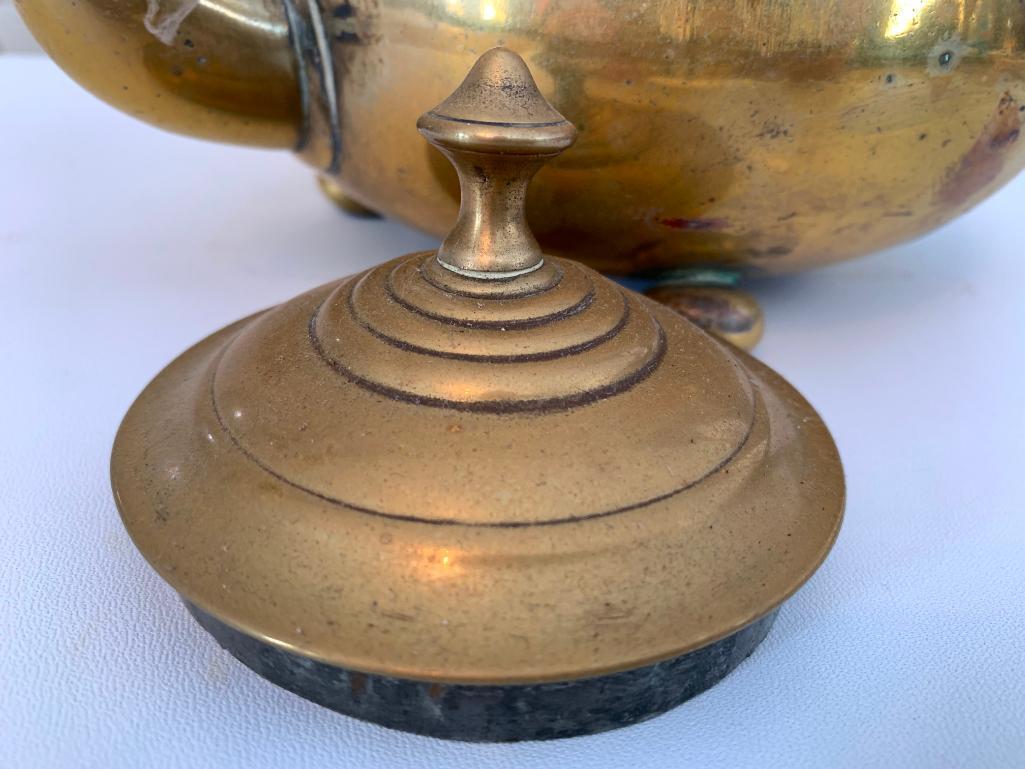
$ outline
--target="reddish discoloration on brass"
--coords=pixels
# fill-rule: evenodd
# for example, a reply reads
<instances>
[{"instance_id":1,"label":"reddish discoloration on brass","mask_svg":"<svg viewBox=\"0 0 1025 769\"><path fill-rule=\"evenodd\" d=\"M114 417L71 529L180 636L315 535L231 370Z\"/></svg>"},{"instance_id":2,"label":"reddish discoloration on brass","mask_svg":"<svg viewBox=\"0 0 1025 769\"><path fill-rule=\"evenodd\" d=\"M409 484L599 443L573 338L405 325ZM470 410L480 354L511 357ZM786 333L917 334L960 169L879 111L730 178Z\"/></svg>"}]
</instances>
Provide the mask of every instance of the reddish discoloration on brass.
<instances>
[{"instance_id":1,"label":"reddish discoloration on brass","mask_svg":"<svg viewBox=\"0 0 1025 769\"><path fill-rule=\"evenodd\" d=\"M428 695L431 699L436 701L440 699L444 693L446 687L439 683L432 683L428 689Z\"/></svg>"},{"instance_id":2,"label":"reddish discoloration on brass","mask_svg":"<svg viewBox=\"0 0 1025 769\"><path fill-rule=\"evenodd\" d=\"M997 179L1004 167L1006 150L1018 140L1021 132L1022 114L1018 103L1010 93L1005 93L1000 101L996 112L977 141L949 175L939 192L939 201L955 208L962 206Z\"/></svg>"},{"instance_id":3,"label":"reddish discoloration on brass","mask_svg":"<svg viewBox=\"0 0 1025 769\"><path fill-rule=\"evenodd\" d=\"M367 677L365 674L357 672L351 672L349 678L350 688L353 696L357 698L365 692Z\"/></svg>"},{"instance_id":4,"label":"reddish discoloration on brass","mask_svg":"<svg viewBox=\"0 0 1025 769\"><path fill-rule=\"evenodd\" d=\"M728 228L728 222L721 219L693 218L685 218L672 217L659 219L659 223L666 227L673 229L693 231L718 230L722 230Z\"/></svg>"}]
</instances>

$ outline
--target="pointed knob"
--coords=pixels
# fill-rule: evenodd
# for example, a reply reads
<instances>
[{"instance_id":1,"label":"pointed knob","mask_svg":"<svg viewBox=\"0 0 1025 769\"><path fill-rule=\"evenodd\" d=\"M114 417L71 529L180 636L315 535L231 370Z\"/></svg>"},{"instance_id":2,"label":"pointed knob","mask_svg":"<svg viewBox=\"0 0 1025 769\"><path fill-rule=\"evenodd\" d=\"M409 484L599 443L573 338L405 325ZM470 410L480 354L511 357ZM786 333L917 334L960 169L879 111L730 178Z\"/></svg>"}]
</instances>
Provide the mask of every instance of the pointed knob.
<instances>
[{"instance_id":1,"label":"pointed knob","mask_svg":"<svg viewBox=\"0 0 1025 769\"><path fill-rule=\"evenodd\" d=\"M577 130L543 97L522 57L504 48L495 48L483 54L454 93L435 108L422 115L417 124L420 132L452 162L460 179L461 201L457 223L438 251L438 261L453 272L479 279L503 279L534 271L543 265L543 254L525 219L526 192L533 175L550 159L560 154L575 141Z\"/></svg>"}]
</instances>

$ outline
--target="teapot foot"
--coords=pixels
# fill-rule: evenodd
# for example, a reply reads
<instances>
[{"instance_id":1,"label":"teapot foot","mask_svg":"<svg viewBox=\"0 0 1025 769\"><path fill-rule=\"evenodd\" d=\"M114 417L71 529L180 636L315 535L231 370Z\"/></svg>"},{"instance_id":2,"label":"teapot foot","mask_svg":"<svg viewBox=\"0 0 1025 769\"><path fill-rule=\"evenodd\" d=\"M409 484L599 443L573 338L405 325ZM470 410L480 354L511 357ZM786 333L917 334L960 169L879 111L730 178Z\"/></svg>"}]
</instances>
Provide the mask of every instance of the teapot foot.
<instances>
[{"instance_id":1,"label":"teapot foot","mask_svg":"<svg viewBox=\"0 0 1025 769\"><path fill-rule=\"evenodd\" d=\"M382 217L379 213L363 205L349 196L334 179L325 175L318 175L318 184L323 193L339 208L347 214L354 217L368 219L377 219Z\"/></svg>"},{"instance_id":2,"label":"teapot foot","mask_svg":"<svg viewBox=\"0 0 1025 769\"><path fill-rule=\"evenodd\" d=\"M764 318L762 310L755 298L748 293L732 286L666 282L654 286L644 292L646 296L671 308L706 331L744 350L752 350L762 338L764 328Z\"/></svg>"}]
</instances>

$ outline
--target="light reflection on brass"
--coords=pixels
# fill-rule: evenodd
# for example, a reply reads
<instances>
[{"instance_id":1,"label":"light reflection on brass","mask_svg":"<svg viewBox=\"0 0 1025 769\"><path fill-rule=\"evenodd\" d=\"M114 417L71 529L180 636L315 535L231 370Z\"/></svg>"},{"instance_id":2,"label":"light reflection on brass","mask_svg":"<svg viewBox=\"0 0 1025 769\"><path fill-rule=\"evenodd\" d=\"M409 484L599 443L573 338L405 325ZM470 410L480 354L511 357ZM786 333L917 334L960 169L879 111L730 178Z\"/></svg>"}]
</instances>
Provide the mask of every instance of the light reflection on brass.
<instances>
[{"instance_id":1,"label":"light reflection on brass","mask_svg":"<svg viewBox=\"0 0 1025 769\"><path fill-rule=\"evenodd\" d=\"M890 20L886 28L885 37L892 39L904 36L911 32L921 23L923 18L929 11L929 7L934 0L893 0L893 6L890 13Z\"/></svg>"},{"instance_id":2,"label":"light reflection on brass","mask_svg":"<svg viewBox=\"0 0 1025 769\"><path fill-rule=\"evenodd\" d=\"M458 553L455 549L447 547L439 547L425 546L416 549L412 567L416 579L430 581L444 581L458 579L464 574L464 569Z\"/></svg>"}]
</instances>

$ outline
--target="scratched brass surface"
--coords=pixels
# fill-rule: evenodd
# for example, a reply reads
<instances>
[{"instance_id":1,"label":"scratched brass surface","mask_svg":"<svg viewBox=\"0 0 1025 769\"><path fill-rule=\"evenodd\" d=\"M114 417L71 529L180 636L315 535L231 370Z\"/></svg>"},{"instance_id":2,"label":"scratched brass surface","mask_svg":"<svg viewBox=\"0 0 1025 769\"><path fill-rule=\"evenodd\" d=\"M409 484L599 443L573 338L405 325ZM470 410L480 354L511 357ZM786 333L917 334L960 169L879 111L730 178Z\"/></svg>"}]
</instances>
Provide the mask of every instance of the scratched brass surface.
<instances>
[{"instance_id":1,"label":"scratched brass surface","mask_svg":"<svg viewBox=\"0 0 1025 769\"><path fill-rule=\"evenodd\" d=\"M313 119L304 123L280 0L148 0L161 19L192 3L196 7L166 45L146 29L144 0L17 0L20 11L58 62L100 96L164 127L232 141L289 146L307 124L305 160L340 174L340 188L361 204L442 236L455 217L458 195L454 174L439 154L417 142L413 127L421 104L442 99L483 50L503 42L525 55L552 101L582 131L577 150L542 172L533 189L528 218L545 249L615 273L710 265L754 273L790 271L864 254L927 232L986 197L1025 165L1025 142L1019 140L1025 99L1025 5L1017 0L345 0L323 0L324 57L317 53L313 31L296 35L309 59L328 61L335 104L321 105L318 88L304 85Z\"/></svg>"},{"instance_id":2,"label":"scratched brass surface","mask_svg":"<svg viewBox=\"0 0 1025 769\"><path fill-rule=\"evenodd\" d=\"M178 358L151 383L131 408L116 438L111 467L115 498L133 540L155 569L189 601L255 638L349 669L420 680L481 684L564 680L637 667L705 646L766 615L795 591L822 562L838 533L844 502L844 479L835 446L820 418L798 393L762 364L705 334L678 314L618 285L576 262L542 255L523 222L523 188L541 161L569 145L574 130L544 103L521 60L503 49L485 55L454 98L425 114L419 127L459 168L466 193L461 222L439 251L410 255L318 289L217 332Z\"/></svg>"}]
</instances>

